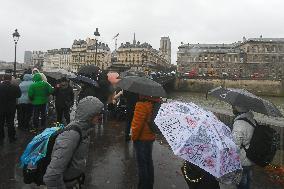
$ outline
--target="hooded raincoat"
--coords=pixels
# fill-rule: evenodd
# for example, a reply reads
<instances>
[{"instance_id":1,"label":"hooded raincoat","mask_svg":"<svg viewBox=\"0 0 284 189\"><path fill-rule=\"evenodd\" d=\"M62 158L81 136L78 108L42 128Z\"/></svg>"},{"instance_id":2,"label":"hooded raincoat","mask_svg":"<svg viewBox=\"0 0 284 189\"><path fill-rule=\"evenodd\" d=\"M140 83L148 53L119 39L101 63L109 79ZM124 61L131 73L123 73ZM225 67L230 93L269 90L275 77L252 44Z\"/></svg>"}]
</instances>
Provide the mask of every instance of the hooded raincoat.
<instances>
[{"instance_id":1,"label":"hooded raincoat","mask_svg":"<svg viewBox=\"0 0 284 189\"><path fill-rule=\"evenodd\" d=\"M31 102L28 96L28 91L29 87L33 84L33 80L32 82L33 76L30 74L25 74L23 78L23 80L20 84L19 86L21 90L22 95L21 96L18 100L18 104L30 104Z\"/></svg>"},{"instance_id":2,"label":"hooded raincoat","mask_svg":"<svg viewBox=\"0 0 284 189\"><path fill-rule=\"evenodd\" d=\"M58 136L56 140L54 145L53 150L51 157L51 161L44 176L44 181L48 189L64 189L70 186L63 180L70 180L77 177L85 171L90 140L89 133L94 126L90 122L91 118L102 111L104 105L100 100L94 97L88 96L80 101L77 108L74 121L70 123L67 127L72 126L72 125L78 127L81 131L82 135L82 139L79 145L78 144L80 140L80 134L76 131L73 130L65 131ZM73 183L69 183L71 185Z\"/></svg>"},{"instance_id":3,"label":"hooded raincoat","mask_svg":"<svg viewBox=\"0 0 284 189\"><path fill-rule=\"evenodd\" d=\"M40 74L43 81L47 82L47 80L46 76L42 73L36 68L35 67L32 71L33 74L39 73Z\"/></svg>"},{"instance_id":4,"label":"hooded raincoat","mask_svg":"<svg viewBox=\"0 0 284 189\"><path fill-rule=\"evenodd\" d=\"M243 120L237 120L241 118L246 118L252 122L252 123L256 124L254 118L254 116L252 112L248 111L237 116L234 121L232 133L234 140L240 151L240 157L241 165L244 166L250 166L254 164L247 158L245 150L240 146L244 145L246 149L248 149L250 144L250 141L252 137L254 131L254 127L247 122Z\"/></svg>"},{"instance_id":5,"label":"hooded raincoat","mask_svg":"<svg viewBox=\"0 0 284 189\"><path fill-rule=\"evenodd\" d=\"M48 101L48 96L52 94L54 89L53 88L51 85L44 81L42 79L41 75L38 73L36 73L33 77L33 79L34 83L30 86L28 91L28 95L31 100L33 105L39 105L46 104Z\"/></svg>"}]
</instances>

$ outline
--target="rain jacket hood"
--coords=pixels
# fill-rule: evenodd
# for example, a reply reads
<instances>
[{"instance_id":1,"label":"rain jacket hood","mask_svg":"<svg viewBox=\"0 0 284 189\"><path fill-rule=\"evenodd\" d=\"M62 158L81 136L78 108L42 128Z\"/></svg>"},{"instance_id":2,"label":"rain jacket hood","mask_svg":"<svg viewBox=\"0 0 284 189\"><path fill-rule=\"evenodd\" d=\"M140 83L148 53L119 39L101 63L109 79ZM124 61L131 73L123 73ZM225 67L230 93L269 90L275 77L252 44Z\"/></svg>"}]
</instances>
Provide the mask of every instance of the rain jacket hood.
<instances>
[{"instance_id":1,"label":"rain jacket hood","mask_svg":"<svg viewBox=\"0 0 284 189\"><path fill-rule=\"evenodd\" d=\"M35 75L34 73L33 80L33 81L37 82L42 81L42 78L40 73L36 73Z\"/></svg>"},{"instance_id":2,"label":"rain jacket hood","mask_svg":"<svg viewBox=\"0 0 284 189\"><path fill-rule=\"evenodd\" d=\"M30 74L26 74L23 76L23 80L26 81L32 81L33 77L34 76Z\"/></svg>"},{"instance_id":3,"label":"rain jacket hood","mask_svg":"<svg viewBox=\"0 0 284 189\"><path fill-rule=\"evenodd\" d=\"M92 127L93 127L90 121L94 116L94 115L99 114L102 110L104 106L102 102L97 98L95 97L89 96L84 98L80 101L79 102L75 115L75 122L79 123L78 124L78 125L82 131L87 130Z\"/></svg>"},{"instance_id":4,"label":"rain jacket hood","mask_svg":"<svg viewBox=\"0 0 284 189\"><path fill-rule=\"evenodd\" d=\"M32 73L35 74L36 73L40 73L39 69L35 68L33 68Z\"/></svg>"}]
</instances>

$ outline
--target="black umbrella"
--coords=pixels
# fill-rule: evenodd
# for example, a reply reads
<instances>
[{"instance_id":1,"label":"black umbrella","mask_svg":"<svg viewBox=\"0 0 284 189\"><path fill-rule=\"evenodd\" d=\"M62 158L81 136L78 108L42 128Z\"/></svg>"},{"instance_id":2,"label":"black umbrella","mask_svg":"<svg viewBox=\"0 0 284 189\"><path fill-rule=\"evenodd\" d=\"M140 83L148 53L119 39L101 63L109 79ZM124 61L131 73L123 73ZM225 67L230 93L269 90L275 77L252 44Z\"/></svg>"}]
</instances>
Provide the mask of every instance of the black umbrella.
<instances>
[{"instance_id":1,"label":"black umbrella","mask_svg":"<svg viewBox=\"0 0 284 189\"><path fill-rule=\"evenodd\" d=\"M127 71L123 72L122 71L119 75L120 78L123 78L129 76L139 76L133 72Z\"/></svg>"},{"instance_id":2,"label":"black umbrella","mask_svg":"<svg viewBox=\"0 0 284 189\"><path fill-rule=\"evenodd\" d=\"M57 80L59 80L65 77L71 79L71 78L75 78L76 76L75 74L67 71L63 69L54 69L56 70L52 70L44 72L45 75L50 78Z\"/></svg>"},{"instance_id":3,"label":"black umbrella","mask_svg":"<svg viewBox=\"0 0 284 189\"><path fill-rule=\"evenodd\" d=\"M80 75L76 76L78 77L72 78L72 81L80 83L85 83L96 87L100 87L99 86L98 82L88 77Z\"/></svg>"},{"instance_id":4,"label":"black umbrella","mask_svg":"<svg viewBox=\"0 0 284 189\"><path fill-rule=\"evenodd\" d=\"M98 76L102 71L101 70L98 66L92 65L85 65L87 66L83 66L78 70L78 74L81 75L97 80Z\"/></svg>"},{"instance_id":5,"label":"black umbrella","mask_svg":"<svg viewBox=\"0 0 284 189\"><path fill-rule=\"evenodd\" d=\"M239 89L227 88L218 87L212 90L207 93L215 97L232 105L235 105L240 107L244 107L253 111L264 114L270 116L278 117L282 117L281 113L274 104L255 95L243 89Z\"/></svg>"},{"instance_id":6,"label":"black umbrella","mask_svg":"<svg viewBox=\"0 0 284 189\"><path fill-rule=\"evenodd\" d=\"M129 76L122 79L122 80L117 83L117 87L121 87L120 88L130 92L137 93L142 95L160 97L165 97L166 95L166 93L162 85L152 80L145 77L131 76Z\"/></svg>"}]
</instances>

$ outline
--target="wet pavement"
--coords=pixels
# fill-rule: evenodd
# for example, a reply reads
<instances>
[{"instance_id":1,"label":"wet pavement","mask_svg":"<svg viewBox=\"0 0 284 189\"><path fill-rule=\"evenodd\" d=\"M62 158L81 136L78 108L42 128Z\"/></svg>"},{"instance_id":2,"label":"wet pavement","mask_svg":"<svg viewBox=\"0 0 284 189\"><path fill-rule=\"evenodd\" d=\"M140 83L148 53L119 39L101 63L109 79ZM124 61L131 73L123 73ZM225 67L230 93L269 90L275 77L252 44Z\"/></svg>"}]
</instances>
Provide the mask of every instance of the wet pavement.
<instances>
[{"instance_id":1,"label":"wet pavement","mask_svg":"<svg viewBox=\"0 0 284 189\"><path fill-rule=\"evenodd\" d=\"M96 127L92 134L92 142L90 146L90 150L87 165L86 185L85 188L96 189L135 189L138 178L132 142L124 142L124 123L116 121L108 121L106 125ZM18 165L20 156L22 153L26 145L33 135L27 132L17 130L18 140L15 144L10 144L6 140L3 146L0 146L0 189L21 189L40 188L32 185L25 185L22 181L22 175L21 170ZM179 189L186 189L187 187L180 171L182 160L175 156L163 140L159 140L154 143L153 153L153 157L155 169L155 189L170 189L174 188ZM253 189L281 189L268 181L267 177L262 170L257 168L254 172L253 179Z\"/></svg>"}]
</instances>

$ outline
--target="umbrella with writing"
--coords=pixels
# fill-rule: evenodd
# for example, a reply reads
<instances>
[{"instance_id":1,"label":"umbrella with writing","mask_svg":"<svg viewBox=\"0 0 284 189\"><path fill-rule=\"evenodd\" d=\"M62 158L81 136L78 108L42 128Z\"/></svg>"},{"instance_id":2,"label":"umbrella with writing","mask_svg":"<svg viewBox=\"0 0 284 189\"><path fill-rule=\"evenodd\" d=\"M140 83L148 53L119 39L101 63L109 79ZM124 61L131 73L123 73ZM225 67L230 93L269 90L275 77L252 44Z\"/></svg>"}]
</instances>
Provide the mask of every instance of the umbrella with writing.
<instances>
[{"instance_id":1,"label":"umbrella with writing","mask_svg":"<svg viewBox=\"0 0 284 189\"><path fill-rule=\"evenodd\" d=\"M156 117L155 122L173 150L174 154L192 163L218 178L230 174L232 180L235 179L232 175L233 172L238 172L242 169L239 156L237 152L237 147L233 140L231 132L229 128L225 124L218 120L216 116L211 112L203 109L193 103L187 103L176 101L163 103Z\"/></svg>"}]
</instances>

